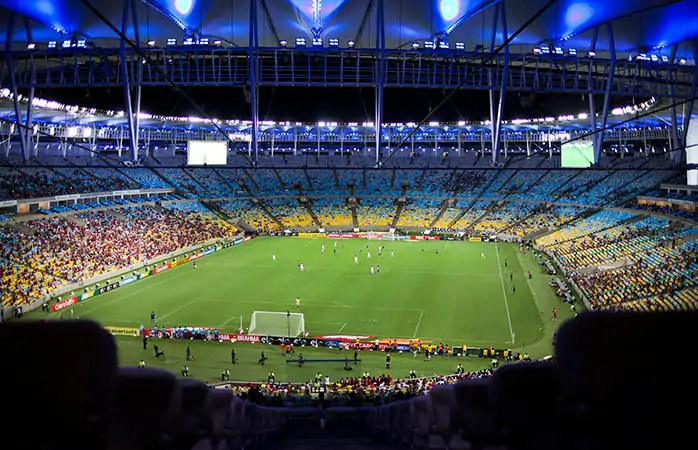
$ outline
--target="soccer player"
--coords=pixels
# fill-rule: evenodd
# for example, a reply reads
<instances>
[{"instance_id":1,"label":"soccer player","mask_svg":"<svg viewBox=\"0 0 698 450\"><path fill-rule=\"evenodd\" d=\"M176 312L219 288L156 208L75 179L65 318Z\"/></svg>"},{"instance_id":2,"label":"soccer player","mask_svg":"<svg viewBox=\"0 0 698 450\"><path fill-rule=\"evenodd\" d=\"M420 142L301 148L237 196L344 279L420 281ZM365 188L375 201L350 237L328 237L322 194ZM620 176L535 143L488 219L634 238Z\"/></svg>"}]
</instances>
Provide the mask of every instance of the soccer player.
<instances>
[{"instance_id":1,"label":"soccer player","mask_svg":"<svg viewBox=\"0 0 698 450\"><path fill-rule=\"evenodd\" d=\"M193 263L193 268L195 269L197 268L197 264L195 260Z\"/></svg>"},{"instance_id":2,"label":"soccer player","mask_svg":"<svg viewBox=\"0 0 698 450\"><path fill-rule=\"evenodd\" d=\"M298 309L300 306L300 299L298 296L296 299L296 308Z\"/></svg>"},{"instance_id":3,"label":"soccer player","mask_svg":"<svg viewBox=\"0 0 698 450\"><path fill-rule=\"evenodd\" d=\"M552 312L552 321L557 321L558 319L558 312L556 308L554 308Z\"/></svg>"},{"instance_id":4,"label":"soccer player","mask_svg":"<svg viewBox=\"0 0 698 450\"><path fill-rule=\"evenodd\" d=\"M337 245L337 241L334 241L334 246L336 249Z\"/></svg>"},{"instance_id":5,"label":"soccer player","mask_svg":"<svg viewBox=\"0 0 698 450\"><path fill-rule=\"evenodd\" d=\"M482 252L481 253L481 259L486 259L484 251Z\"/></svg>"},{"instance_id":6,"label":"soccer player","mask_svg":"<svg viewBox=\"0 0 698 450\"><path fill-rule=\"evenodd\" d=\"M370 259L371 258L371 254L369 251L367 254L367 258Z\"/></svg>"},{"instance_id":7,"label":"soccer player","mask_svg":"<svg viewBox=\"0 0 698 450\"><path fill-rule=\"evenodd\" d=\"M304 270L304 264L302 263L300 263L300 271L303 272Z\"/></svg>"},{"instance_id":8,"label":"soccer player","mask_svg":"<svg viewBox=\"0 0 698 450\"><path fill-rule=\"evenodd\" d=\"M395 251L391 250L391 258L394 258L394 252Z\"/></svg>"},{"instance_id":9,"label":"soccer player","mask_svg":"<svg viewBox=\"0 0 698 450\"><path fill-rule=\"evenodd\" d=\"M435 254L438 255L439 253L438 248L435 249Z\"/></svg>"},{"instance_id":10,"label":"soccer player","mask_svg":"<svg viewBox=\"0 0 698 450\"><path fill-rule=\"evenodd\" d=\"M370 274L373 275L374 275L375 271L374 272L374 267L372 266L370 266Z\"/></svg>"},{"instance_id":11,"label":"soccer player","mask_svg":"<svg viewBox=\"0 0 698 450\"><path fill-rule=\"evenodd\" d=\"M325 245L323 244L321 248L321 253L324 254L325 250Z\"/></svg>"},{"instance_id":12,"label":"soccer player","mask_svg":"<svg viewBox=\"0 0 698 450\"><path fill-rule=\"evenodd\" d=\"M354 257L354 263L357 264L358 264L358 257L356 254Z\"/></svg>"},{"instance_id":13,"label":"soccer player","mask_svg":"<svg viewBox=\"0 0 698 450\"><path fill-rule=\"evenodd\" d=\"M275 254L273 255L272 256L273 261L276 261L276 255Z\"/></svg>"},{"instance_id":14,"label":"soccer player","mask_svg":"<svg viewBox=\"0 0 698 450\"><path fill-rule=\"evenodd\" d=\"M335 247L333 250L333 255L335 256L337 255L337 251Z\"/></svg>"},{"instance_id":15,"label":"soccer player","mask_svg":"<svg viewBox=\"0 0 698 450\"><path fill-rule=\"evenodd\" d=\"M507 268L508 266L508 261L506 258L504 261L504 267Z\"/></svg>"},{"instance_id":16,"label":"soccer player","mask_svg":"<svg viewBox=\"0 0 698 450\"><path fill-rule=\"evenodd\" d=\"M376 267L376 273L380 273L380 267L378 264Z\"/></svg>"},{"instance_id":17,"label":"soccer player","mask_svg":"<svg viewBox=\"0 0 698 450\"><path fill-rule=\"evenodd\" d=\"M154 311L151 311L151 323L155 323L155 315Z\"/></svg>"}]
</instances>

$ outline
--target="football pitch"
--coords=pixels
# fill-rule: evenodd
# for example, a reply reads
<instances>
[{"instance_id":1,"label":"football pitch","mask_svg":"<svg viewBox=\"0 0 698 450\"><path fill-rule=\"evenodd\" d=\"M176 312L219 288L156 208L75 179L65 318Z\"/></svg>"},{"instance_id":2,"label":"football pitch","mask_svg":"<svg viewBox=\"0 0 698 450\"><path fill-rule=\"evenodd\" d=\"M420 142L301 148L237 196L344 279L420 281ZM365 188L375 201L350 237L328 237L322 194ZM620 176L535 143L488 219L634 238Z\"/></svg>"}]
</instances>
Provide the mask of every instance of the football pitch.
<instances>
[{"instance_id":1,"label":"football pitch","mask_svg":"<svg viewBox=\"0 0 698 450\"><path fill-rule=\"evenodd\" d=\"M550 311L557 306L564 320L567 312L547 284L549 279L530 254L522 255L517 245L452 241L428 241L406 242L261 237L197 261L197 268L187 264L72 306L75 316L100 322L104 325L131 328L150 327L150 312L155 312L158 327L193 326L216 328L222 331L237 332L241 325L247 330L253 311L299 312L304 314L306 330L311 337L341 334L403 339L414 338L456 346L509 348L539 356L550 354L550 340L556 326L550 319ZM250 367L236 366L239 375L231 378L257 380L274 370L278 380L304 381L317 371L342 373L342 364L331 368L319 365L293 371L274 347L267 350L279 360L271 359L266 368L254 367L263 346L244 343L153 341L169 352L167 360L153 358L148 348L146 363L176 371L183 362L184 347L188 344L199 358L189 366L201 365L200 378L213 382L230 359L229 352L234 347L241 360L248 357ZM464 363L467 369L487 366L481 358L463 357L456 361L419 362L420 373L452 373L458 361ZM135 365L144 355L139 338L118 336L122 365ZM366 355L359 370L380 371L383 355ZM411 355L398 355L392 365L406 374L416 364ZM338 351L325 349L306 349L306 356L328 357ZM371 276L369 266L380 266L380 272ZM378 256L378 245L386 247ZM296 298L300 298L300 307L296 308Z\"/></svg>"}]
</instances>

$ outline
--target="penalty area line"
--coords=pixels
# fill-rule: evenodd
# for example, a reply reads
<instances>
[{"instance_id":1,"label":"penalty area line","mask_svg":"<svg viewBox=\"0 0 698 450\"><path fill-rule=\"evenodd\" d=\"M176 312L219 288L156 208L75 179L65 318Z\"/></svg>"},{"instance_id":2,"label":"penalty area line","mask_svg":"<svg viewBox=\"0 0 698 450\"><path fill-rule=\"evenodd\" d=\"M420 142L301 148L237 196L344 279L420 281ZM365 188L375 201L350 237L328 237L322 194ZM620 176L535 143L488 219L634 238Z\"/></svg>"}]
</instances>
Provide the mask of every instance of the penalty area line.
<instances>
[{"instance_id":1,"label":"penalty area line","mask_svg":"<svg viewBox=\"0 0 698 450\"><path fill-rule=\"evenodd\" d=\"M340 328L337 333L341 333L345 327L346 327L347 323L343 323L343 324Z\"/></svg>"},{"instance_id":2,"label":"penalty area line","mask_svg":"<svg viewBox=\"0 0 698 450\"><path fill-rule=\"evenodd\" d=\"M419 318L413 334L413 338L416 338L423 316L424 311L423 308L420 312Z\"/></svg>"},{"instance_id":3,"label":"penalty area line","mask_svg":"<svg viewBox=\"0 0 698 450\"><path fill-rule=\"evenodd\" d=\"M509 308L508 301L508 297L506 292L506 288L501 268L501 264L499 256L499 248L495 243L496 256L499 274L500 279L501 283L505 307L507 318L511 339L511 343L515 345L515 334L513 330L511 318Z\"/></svg>"}]
</instances>

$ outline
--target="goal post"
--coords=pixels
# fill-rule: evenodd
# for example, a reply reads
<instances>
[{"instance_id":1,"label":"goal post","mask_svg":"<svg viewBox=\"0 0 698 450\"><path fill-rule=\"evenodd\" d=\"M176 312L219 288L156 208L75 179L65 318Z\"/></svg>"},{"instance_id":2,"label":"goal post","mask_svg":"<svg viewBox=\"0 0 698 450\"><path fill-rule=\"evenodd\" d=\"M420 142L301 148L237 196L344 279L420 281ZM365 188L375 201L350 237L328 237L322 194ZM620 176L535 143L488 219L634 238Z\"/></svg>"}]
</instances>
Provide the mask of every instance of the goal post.
<instances>
[{"instance_id":1,"label":"goal post","mask_svg":"<svg viewBox=\"0 0 698 450\"><path fill-rule=\"evenodd\" d=\"M267 336L294 337L302 336L305 332L305 328L304 315L301 313L258 311L252 313L248 334Z\"/></svg>"}]
</instances>

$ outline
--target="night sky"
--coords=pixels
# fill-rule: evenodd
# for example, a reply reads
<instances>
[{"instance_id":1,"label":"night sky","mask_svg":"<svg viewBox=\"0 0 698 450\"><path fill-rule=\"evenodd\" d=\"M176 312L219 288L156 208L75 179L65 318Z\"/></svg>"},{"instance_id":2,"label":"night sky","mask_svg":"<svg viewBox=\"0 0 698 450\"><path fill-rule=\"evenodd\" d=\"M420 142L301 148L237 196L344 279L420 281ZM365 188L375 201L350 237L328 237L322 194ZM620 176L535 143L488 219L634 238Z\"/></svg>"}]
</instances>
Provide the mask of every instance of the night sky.
<instances>
[{"instance_id":1,"label":"night sky","mask_svg":"<svg viewBox=\"0 0 698 450\"><path fill-rule=\"evenodd\" d=\"M260 89L259 114L260 120L317 122L315 121L361 122L373 120L375 90L353 88L265 87ZM506 98L505 109L505 119L542 117L588 112L588 99L586 95L538 95L527 93L509 92ZM384 90L384 122L415 122L421 120L442 101L449 91L434 89L403 89L394 88ZM181 87L211 118L248 120L251 114L245 91L239 87ZM37 96L66 103L103 109L124 110L124 92L122 88L62 89L37 91ZM489 119L488 91L462 90L455 95L453 99L436 112L430 121L476 121ZM153 114L179 116L200 116L195 107L173 88L149 88L142 89L142 111ZM644 102L647 98L613 98L612 107ZM595 105L601 109L602 99L599 95Z\"/></svg>"}]
</instances>

